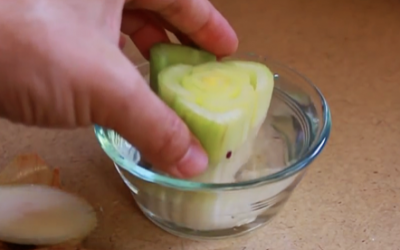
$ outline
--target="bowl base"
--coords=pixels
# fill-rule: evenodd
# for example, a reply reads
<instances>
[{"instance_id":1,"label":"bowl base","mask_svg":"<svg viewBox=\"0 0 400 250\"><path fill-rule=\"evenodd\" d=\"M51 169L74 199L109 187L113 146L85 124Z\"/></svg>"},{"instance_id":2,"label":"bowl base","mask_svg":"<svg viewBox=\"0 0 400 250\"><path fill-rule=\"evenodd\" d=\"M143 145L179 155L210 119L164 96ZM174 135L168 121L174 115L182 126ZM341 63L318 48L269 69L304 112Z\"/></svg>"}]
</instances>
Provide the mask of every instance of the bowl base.
<instances>
[{"instance_id":1,"label":"bowl base","mask_svg":"<svg viewBox=\"0 0 400 250\"><path fill-rule=\"evenodd\" d=\"M269 215L263 215L262 218L258 218L254 221L250 223L238 227L227 229L205 231L195 230L190 229L182 227L170 222L164 220L155 215L148 210L144 207L142 205L138 204L139 207L145 216L154 224L161 229L175 236L186 239L190 240L199 241L211 241L222 240L241 237L247 236L255 231L262 228L271 222L272 219L276 217L277 213L278 212L272 213ZM282 209L279 207L278 211Z\"/></svg>"}]
</instances>

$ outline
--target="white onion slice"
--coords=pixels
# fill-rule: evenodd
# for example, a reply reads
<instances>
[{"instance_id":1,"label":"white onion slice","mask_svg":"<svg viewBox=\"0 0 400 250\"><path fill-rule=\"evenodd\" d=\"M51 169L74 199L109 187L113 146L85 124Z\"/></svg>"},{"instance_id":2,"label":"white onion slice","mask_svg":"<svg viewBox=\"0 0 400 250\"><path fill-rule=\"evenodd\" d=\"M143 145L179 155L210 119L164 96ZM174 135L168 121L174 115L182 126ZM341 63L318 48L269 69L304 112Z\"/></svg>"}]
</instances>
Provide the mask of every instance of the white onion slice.
<instances>
[{"instance_id":1,"label":"white onion slice","mask_svg":"<svg viewBox=\"0 0 400 250\"><path fill-rule=\"evenodd\" d=\"M53 245L77 239L82 239L89 235L92 230L97 226L97 219L96 214L93 208L88 202L81 198L61 190L42 185L16 185L14 186L0 186L0 241L18 244L41 245Z\"/></svg>"}]
</instances>

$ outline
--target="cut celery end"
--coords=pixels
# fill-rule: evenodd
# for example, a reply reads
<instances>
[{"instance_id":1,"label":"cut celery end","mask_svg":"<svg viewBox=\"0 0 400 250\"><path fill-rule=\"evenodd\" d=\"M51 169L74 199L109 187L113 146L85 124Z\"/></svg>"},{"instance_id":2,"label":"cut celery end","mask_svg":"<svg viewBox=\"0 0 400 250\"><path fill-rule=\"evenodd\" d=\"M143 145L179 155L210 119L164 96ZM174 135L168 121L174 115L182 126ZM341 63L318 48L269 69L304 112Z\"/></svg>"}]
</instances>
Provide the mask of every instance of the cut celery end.
<instances>
[{"instance_id":1,"label":"cut celery end","mask_svg":"<svg viewBox=\"0 0 400 250\"><path fill-rule=\"evenodd\" d=\"M191 229L191 230L208 231L228 229L239 227L254 221L263 214L274 214L275 212L273 207L287 197L286 191L291 185L295 184L300 173L296 174L283 180L263 186L234 191L215 192L209 191L183 191L155 185L155 184L142 182L139 189L143 191L141 200L137 200L140 204L153 214L165 221L171 222L178 226Z\"/></svg>"},{"instance_id":2,"label":"cut celery end","mask_svg":"<svg viewBox=\"0 0 400 250\"><path fill-rule=\"evenodd\" d=\"M226 157L213 165L210 164L208 168L204 173L190 179L193 181L205 183L232 183L236 182L236 175L241 169L249 160L252 155L254 143L257 135L254 130L241 145L234 151L229 158Z\"/></svg>"},{"instance_id":3,"label":"cut celery end","mask_svg":"<svg viewBox=\"0 0 400 250\"><path fill-rule=\"evenodd\" d=\"M198 138L203 147L207 153L209 158L210 170L214 166L218 166L220 162L226 159L227 154L235 154L237 150L243 142L247 136L249 124L246 114L240 110L235 110L223 113L205 113L208 112L190 103L179 100L174 108L176 112L185 122L194 135Z\"/></svg>"},{"instance_id":4,"label":"cut celery end","mask_svg":"<svg viewBox=\"0 0 400 250\"><path fill-rule=\"evenodd\" d=\"M221 162L225 162L228 154L235 154L250 133L257 133L267 114L273 90L273 75L266 66L258 63L234 61L226 62L209 62L194 66L192 65L178 64L164 68L159 74L158 78L159 84L159 96L182 118L194 135L198 138L209 157L209 170L226 166Z\"/></svg>"},{"instance_id":5,"label":"cut celery end","mask_svg":"<svg viewBox=\"0 0 400 250\"><path fill-rule=\"evenodd\" d=\"M266 118L269 107L272 97L274 85L274 78L273 74L267 66L263 64L255 62L243 61L225 61L226 64L236 66L238 69L246 71L250 75L252 80L252 84L256 92L257 106L253 123L254 126L259 127Z\"/></svg>"},{"instance_id":6,"label":"cut celery end","mask_svg":"<svg viewBox=\"0 0 400 250\"><path fill-rule=\"evenodd\" d=\"M215 61L217 60L216 56L208 52L190 47L177 44L160 43L152 47L150 51L150 85L152 89L155 93L158 93L158 76L161 71L165 68L177 64L196 65L211 61Z\"/></svg>"},{"instance_id":7,"label":"cut celery end","mask_svg":"<svg viewBox=\"0 0 400 250\"><path fill-rule=\"evenodd\" d=\"M206 183L231 183L236 181L235 176L248 161L252 153L252 146L260 128L266 117L271 100L274 84L273 73L264 65L256 62L236 61L216 62L216 58L203 54L197 54L191 59L188 53L200 53L191 48L189 52L184 52L186 48L181 46L175 47L168 47L163 46L152 49L151 80L156 87L155 91L164 102L175 111L199 140L209 157L209 167L204 173L190 180ZM236 227L253 221L269 207L252 211L248 206L264 199L268 196L272 197L285 189L294 180L290 179L274 184L266 190L253 190L241 195L241 191L229 193L194 192L185 192L150 184L140 189L149 194L145 206L163 219L181 226L197 230L212 230Z\"/></svg>"},{"instance_id":8,"label":"cut celery end","mask_svg":"<svg viewBox=\"0 0 400 250\"><path fill-rule=\"evenodd\" d=\"M222 83L230 85L232 89L237 88L235 95L229 96L224 96L225 89L222 91L221 96L216 95L218 88L216 87L210 95L206 90L202 91L202 84L208 84L201 81L201 77L199 77L199 82L192 80L194 86L188 89L183 86L182 79L187 79L192 76L192 72L199 72L198 67L204 67L204 65L197 66L179 65L174 65L163 70L159 75L159 95L181 118L187 125L191 131L199 140L209 157L210 167L218 165L221 160L225 159L226 155L230 153L234 153L248 136L252 116L255 106L255 92L250 86L250 81L247 85L240 82L236 82L228 78L228 82ZM224 80L226 75L222 75L217 74L216 78ZM212 64L218 69L217 65L226 65L219 63ZM216 75L210 74L208 77L212 78Z\"/></svg>"}]
</instances>

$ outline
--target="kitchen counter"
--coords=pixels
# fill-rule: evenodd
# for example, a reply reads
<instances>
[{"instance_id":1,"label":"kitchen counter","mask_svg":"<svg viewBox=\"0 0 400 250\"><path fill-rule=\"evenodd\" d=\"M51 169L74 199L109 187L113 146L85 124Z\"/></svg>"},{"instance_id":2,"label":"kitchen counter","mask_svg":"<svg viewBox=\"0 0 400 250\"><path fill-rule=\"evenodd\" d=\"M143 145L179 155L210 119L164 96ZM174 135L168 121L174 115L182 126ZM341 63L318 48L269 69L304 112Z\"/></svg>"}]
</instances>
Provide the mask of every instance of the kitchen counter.
<instances>
[{"instance_id":1,"label":"kitchen counter","mask_svg":"<svg viewBox=\"0 0 400 250\"><path fill-rule=\"evenodd\" d=\"M250 51L267 55L296 69L311 79L324 93L332 110L333 128L330 140L324 151L314 163L280 215L268 226L249 236L232 240L213 242L195 242L179 239L162 231L145 219L136 207L128 190L121 181L112 164L100 148L91 128L73 131L45 130L18 126L2 121L0 133L1 165L5 164L17 154L25 152L36 152L50 164L61 168L63 184L70 190L81 194L96 206L100 220L99 226L85 243L88 249L97 250L115 249L122 250L313 250L400 250L400 98L400 2L395 0L368 1L364 0L214 0L215 4L230 21L239 34L241 51Z\"/></svg>"}]
</instances>

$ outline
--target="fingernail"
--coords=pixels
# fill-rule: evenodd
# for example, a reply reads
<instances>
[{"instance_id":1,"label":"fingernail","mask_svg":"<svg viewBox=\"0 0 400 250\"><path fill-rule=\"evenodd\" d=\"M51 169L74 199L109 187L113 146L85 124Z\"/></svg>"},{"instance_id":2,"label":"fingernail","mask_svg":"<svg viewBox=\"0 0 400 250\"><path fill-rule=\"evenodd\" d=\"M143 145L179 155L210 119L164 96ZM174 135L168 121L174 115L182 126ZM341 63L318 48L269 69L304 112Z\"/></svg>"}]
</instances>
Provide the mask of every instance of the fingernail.
<instances>
[{"instance_id":1,"label":"fingernail","mask_svg":"<svg viewBox=\"0 0 400 250\"><path fill-rule=\"evenodd\" d=\"M207 155L203 149L202 148L200 143L195 139L193 139L192 143L185 155L176 166L176 172L175 174L184 178L188 178L193 177L200 174L206 170L208 165L208 159Z\"/></svg>"}]
</instances>

